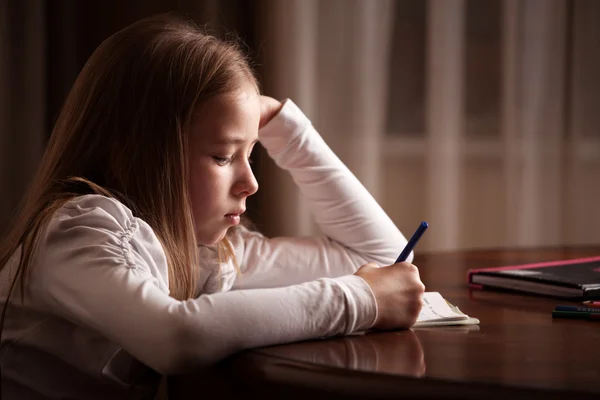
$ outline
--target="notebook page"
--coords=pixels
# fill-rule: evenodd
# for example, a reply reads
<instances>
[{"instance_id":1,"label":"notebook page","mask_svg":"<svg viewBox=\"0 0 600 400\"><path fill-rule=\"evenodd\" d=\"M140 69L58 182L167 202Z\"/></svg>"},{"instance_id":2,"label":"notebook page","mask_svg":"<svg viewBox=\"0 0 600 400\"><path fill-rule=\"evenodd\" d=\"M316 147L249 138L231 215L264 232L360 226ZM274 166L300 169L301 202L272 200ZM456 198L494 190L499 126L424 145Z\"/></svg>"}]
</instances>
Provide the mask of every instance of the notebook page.
<instances>
[{"instance_id":1,"label":"notebook page","mask_svg":"<svg viewBox=\"0 0 600 400\"><path fill-rule=\"evenodd\" d=\"M416 323L422 322L439 321L447 321L468 319L467 315L452 310L446 301L439 292L426 292L423 296L423 306Z\"/></svg>"}]
</instances>

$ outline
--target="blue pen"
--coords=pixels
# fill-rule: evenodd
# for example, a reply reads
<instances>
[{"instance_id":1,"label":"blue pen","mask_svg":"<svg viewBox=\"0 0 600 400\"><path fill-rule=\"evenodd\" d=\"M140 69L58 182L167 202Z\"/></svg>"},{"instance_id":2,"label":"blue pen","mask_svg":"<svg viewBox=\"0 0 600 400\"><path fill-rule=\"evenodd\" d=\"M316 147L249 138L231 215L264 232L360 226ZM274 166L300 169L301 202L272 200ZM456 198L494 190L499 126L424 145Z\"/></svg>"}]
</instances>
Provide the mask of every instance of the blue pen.
<instances>
[{"instance_id":1,"label":"blue pen","mask_svg":"<svg viewBox=\"0 0 600 400\"><path fill-rule=\"evenodd\" d=\"M600 314L600 309L598 308L585 307L573 306L561 305L557 305L555 308L556 311L567 311L578 312L589 313Z\"/></svg>"},{"instance_id":2,"label":"blue pen","mask_svg":"<svg viewBox=\"0 0 600 400\"><path fill-rule=\"evenodd\" d=\"M419 226L402 251L396 261L396 263L407 261L406 260L408 256L414 248L421 237L425 231L428 227L428 223L423 220Z\"/></svg>"}]
</instances>

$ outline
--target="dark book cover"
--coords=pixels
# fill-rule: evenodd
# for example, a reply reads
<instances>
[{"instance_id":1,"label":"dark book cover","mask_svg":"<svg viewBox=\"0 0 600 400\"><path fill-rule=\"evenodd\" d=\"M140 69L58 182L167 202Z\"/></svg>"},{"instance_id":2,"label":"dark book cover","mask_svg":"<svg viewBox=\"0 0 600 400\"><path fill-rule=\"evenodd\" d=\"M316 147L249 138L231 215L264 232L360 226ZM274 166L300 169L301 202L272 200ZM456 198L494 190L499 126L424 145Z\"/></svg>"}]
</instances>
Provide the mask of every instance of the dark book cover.
<instances>
[{"instance_id":1,"label":"dark book cover","mask_svg":"<svg viewBox=\"0 0 600 400\"><path fill-rule=\"evenodd\" d=\"M470 286L478 288L492 287L560 297L575 298L600 298L600 257L556 261L491 268L473 269L468 271L468 282Z\"/></svg>"}]
</instances>

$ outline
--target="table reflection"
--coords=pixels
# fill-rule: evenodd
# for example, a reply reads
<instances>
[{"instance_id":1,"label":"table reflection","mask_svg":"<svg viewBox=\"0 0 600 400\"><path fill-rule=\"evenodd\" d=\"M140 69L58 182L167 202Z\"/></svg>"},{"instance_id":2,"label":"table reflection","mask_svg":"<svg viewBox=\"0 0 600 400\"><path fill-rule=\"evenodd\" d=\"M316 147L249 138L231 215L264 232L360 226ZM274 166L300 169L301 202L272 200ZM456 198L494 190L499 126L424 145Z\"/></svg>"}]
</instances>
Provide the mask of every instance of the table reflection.
<instances>
[{"instance_id":1,"label":"table reflection","mask_svg":"<svg viewBox=\"0 0 600 400\"><path fill-rule=\"evenodd\" d=\"M297 343L292 346L278 346L276 350L278 356L292 356L296 360L326 366L347 369L419 377L425 374L426 368L423 348L416 334L411 329L392 332L377 332L348 336L340 338L326 340L327 345L324 345L324 341L312 341L301 343ZM268 355L272 350L268 348L258 351Z\"/></svg>"}]
</instances>

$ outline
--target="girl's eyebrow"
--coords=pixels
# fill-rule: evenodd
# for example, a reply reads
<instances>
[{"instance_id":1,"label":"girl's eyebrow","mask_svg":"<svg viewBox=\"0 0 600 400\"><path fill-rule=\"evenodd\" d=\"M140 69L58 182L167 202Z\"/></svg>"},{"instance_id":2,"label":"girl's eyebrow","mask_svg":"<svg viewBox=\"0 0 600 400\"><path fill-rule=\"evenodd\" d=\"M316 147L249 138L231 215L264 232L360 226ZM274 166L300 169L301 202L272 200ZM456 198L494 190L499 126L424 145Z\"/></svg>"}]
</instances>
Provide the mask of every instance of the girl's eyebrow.
<instances>
[{"instance_id":1,"label":"girl's eyebrow","mask_svg":"<svg viewBox=\"0 0 600 400\"><path fill-rule=\"evenodd\" d=\"M248 140L243 138L237 137L222 137L215 140L215 143L219 145L227 145L240 144L244 144L248 143ZM252 146L258 142L258 138L257 138L250 143Z\"/></svg>"}]
</instances>

